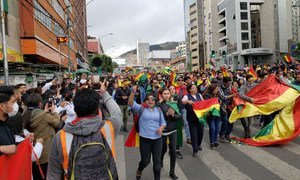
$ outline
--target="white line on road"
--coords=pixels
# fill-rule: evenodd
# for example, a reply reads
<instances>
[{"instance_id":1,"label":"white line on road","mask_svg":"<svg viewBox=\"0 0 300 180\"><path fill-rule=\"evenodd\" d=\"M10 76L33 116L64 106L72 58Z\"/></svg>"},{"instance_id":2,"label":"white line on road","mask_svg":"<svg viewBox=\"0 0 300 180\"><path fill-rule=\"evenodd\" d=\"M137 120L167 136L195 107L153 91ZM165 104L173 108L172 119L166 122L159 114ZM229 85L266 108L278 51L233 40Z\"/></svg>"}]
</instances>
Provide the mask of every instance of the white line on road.
<instances>
[{"instance_id":1,"label":"white line on road","mask_svg":"<svg viewBox=\"0 0 300 180\"><path fill-rule=\"evenodd\" d=\"M260 148L251 146L243 145L233 145L233 147L242 152L247 156L249 157L266 168L283 179L296 179L300 177L300 170L289 164L272 155L264 150ZM235 129L241 129L236 127L235 127Z\"/></svg>"},{"instance_id":2,"label":"white line on road","mask_svg":"<svg viewBox=\"0 0 300 180\"><path fill-rule=\"evenodd\" d=\"M202 146L203 150L199 152L198 152L200 160L202 160L205 165L220 179L240 180L252 179L250 177L243 173L238 170L238 168L233 165L228 161L223 158L218 152L209 148L209 144L205 143L203 139ZM191 149L193 147L189 146L187 146Z\"/></svg>"},{"instance_id":3,"label":"white line on road","mask_svg":"<svg viewBox=\"0 0 300 180\"><path fill-rule=\"evenodd\" d=\"M124 144L124 135L118 135L117 139L115 140L116 154L116 162L117 166L118 174L120 180L126 180L126 170L125 161Z\"/></svg>"}]
</instances>

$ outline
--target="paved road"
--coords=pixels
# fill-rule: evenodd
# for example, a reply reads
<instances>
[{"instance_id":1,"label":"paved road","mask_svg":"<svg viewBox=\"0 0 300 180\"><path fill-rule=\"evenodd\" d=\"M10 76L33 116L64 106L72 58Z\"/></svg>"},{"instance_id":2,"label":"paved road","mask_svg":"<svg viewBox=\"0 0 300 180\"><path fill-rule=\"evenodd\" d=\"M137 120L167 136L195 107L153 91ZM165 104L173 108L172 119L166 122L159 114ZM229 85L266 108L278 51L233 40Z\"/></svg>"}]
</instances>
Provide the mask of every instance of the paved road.
<instances>
[{"instance_id":1,"label":"paved road","mask_svg":"<svg viewBox=\"0 0 300 180\"><path fill-rule=\"evenodd\" d=\"M220 141L221 147L214 150L210 150L209 145L208 128L205 128L204 141L202 145L203 149L197 158L192 157L192 150L190 145L184 144L181 150L184 156L183 159L177 159L175 172L178 177L183 180L188 179L194 180L203 179L226 179L230 180L259 179L283 179L300 180L300 136L292 142L284 146L264 147L254 147L238 144L231 144L225 141ZM117 163L120 180L135 180L135 173L140 159L139 148L125 148L124 146L128 133L121 132L117 140ZM165 155L164 166L162 169L162 179L171 179L168 177L169 169L169 156ZM153 180L152 163L144 170L142 179L147 180ZM240 123L236 123L232 135L235 136L243 136L243 129ZM257 131L260 127L256 125L252 127L253 132Z\"/></svg>"}]
</instances>

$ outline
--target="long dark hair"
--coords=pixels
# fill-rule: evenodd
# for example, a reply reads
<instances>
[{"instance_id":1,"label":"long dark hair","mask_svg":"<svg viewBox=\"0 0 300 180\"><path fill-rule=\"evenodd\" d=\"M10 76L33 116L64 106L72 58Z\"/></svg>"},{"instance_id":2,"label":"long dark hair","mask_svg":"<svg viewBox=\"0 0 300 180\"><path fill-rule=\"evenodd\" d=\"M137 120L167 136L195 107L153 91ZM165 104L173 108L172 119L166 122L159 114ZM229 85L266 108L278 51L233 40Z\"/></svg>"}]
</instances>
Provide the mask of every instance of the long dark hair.
<instances>
[{"instance_id":1,"label":"long dark hair","mask_svg":"<svg viewBox=\"0 0 300 180\"><path fill-rule=\"evenodd\" d=\"M31 94L27 97L26 102L27 109L22 116L23 118L24 123L24 127L28 130L31 131L30 124L31 117L32 111L33 110L37 108L39 108L40 103L42 102L42 98L40 94L34 93L32 94Z\"/></svg>"}]
</instances>

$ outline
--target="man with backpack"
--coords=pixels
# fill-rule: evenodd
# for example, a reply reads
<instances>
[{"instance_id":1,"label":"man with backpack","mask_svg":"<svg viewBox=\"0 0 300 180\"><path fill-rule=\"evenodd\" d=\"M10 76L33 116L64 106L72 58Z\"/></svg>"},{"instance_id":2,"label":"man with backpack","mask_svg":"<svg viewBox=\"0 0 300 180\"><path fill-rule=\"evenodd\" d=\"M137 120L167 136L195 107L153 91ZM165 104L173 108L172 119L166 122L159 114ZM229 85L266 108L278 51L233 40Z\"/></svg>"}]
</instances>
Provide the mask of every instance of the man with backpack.
<instances>
[{"instance_id":1,"label":"man with backpack","mask_svg":"<svg viewBox=\"0 0 300 180\"><path fill-rule=\"evenodd\" d=\"M101 83L99 94L95 91L90 89L83 89L78 91L75 96L73 101L74 105L74 109L78 117L70 123L66 124L62 130L58 132L53 140L52 148L50 154L48 169L47 179L52 180L63 179L61 178L70 179L118 179L118 177L115 160L115 146L114 142L122 124L122 113L117 103L112 98L106 90L105 83ZM99 109L100 95L103 100L104 104L107 108L110 114L110 118L106 120L102 120Z\"/></svg>"}]
</instances>

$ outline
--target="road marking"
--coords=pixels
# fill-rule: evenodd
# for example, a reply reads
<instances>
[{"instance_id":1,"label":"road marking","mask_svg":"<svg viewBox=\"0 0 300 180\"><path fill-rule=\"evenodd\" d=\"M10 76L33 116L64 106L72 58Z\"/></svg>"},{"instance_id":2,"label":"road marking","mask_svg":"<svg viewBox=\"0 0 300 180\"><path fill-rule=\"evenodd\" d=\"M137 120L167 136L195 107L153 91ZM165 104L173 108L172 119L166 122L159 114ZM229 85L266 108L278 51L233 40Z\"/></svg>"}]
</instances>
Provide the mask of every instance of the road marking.
<instances>
[{"instance_id":1,"label":"road marking","mask_svg":"<svg viewBox=\"0 0 300 180\"><path fill-rule=\"evenodd\" d=\"M295 179L299 178L300 174L300 170L274 156L262 149L257 147L244 145L234 145L233 143L233 147L242 152L247 156L249 157L269 170L283 179ZM234 129L242 129L240 128L234 127L236 128Z\"/></svg>"},{"instance_id":2,"label":"road marking","mask_svg":"<svg viewBox=\"0 0 300 180\"><path fill-rule=\"evenodd\" d=\"M115 143L116 151L116 162L118 173L119 179L122 180L126 180L126 169L125 160L124 143L124 135L118 135L116 141L115 139L116 145Z\"/></svg>"},{"instance_id":3,"label":"road marking","mask_svg":"<svg viewBox=\"0 0 300 180\"><path fill-rule=\"evenodd\" d=\"M199 152L198 151L199 156L198 158L203 161L204 164L220 179L240 180L252 179L250 177L243 173L238 170L238 168L233 165L228 161L223 158L218 152L219 151L212 150L209 148L209 144L203 141L205 140L203 138L202 146L203 150ZM192 146L188 146L191 150L192 150Z\"/></svg>"},{"instance_id":4,"label":"road marking","mask_svg":"<svg viewBox=\"0 0 300 180\"><path fill-rule=\"evenodd\" d=\"M161 174L161 178L164 179L170 179L169 177L170 161L170 156L168 154L168 150L164 157L164 162L163 162L164 167L162 169ZM180 167L178 163L176 162L175 169L175 173L178 177L178 179L183 180L188 179L183 172ZM177 159L175 160L177 161Z\"/></svg>"}]
</instances>

